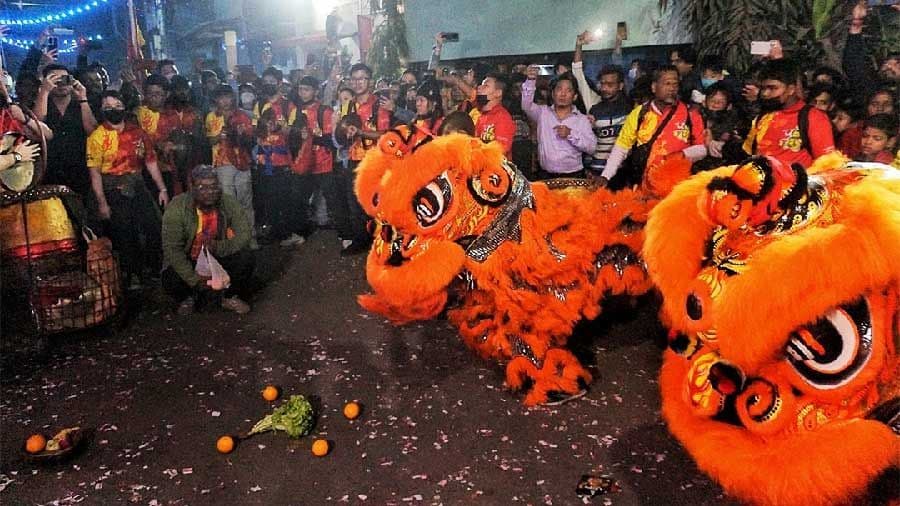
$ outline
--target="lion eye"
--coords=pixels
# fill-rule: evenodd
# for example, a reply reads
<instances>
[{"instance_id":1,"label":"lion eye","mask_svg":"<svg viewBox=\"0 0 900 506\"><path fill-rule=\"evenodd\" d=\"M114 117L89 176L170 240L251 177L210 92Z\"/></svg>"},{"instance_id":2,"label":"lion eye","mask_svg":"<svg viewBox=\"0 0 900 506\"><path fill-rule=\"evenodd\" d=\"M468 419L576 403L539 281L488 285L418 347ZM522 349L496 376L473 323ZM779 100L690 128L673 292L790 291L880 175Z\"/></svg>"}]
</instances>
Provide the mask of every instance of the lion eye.
<instances>
[{"instance_id":1,"label":"lion eye","mask_svg":"<svg viewBox=\"0 0 900 506\"><path fill-rule=\"evenodd\" d=\"M412 205L415 214L420 225L424 227L428 227L433 225L443 217L451 201L452 195L452 187L445 172L415 194Z\"/></svg>"},{"instance_id":2,"label":"lion eye","mask_svg":"<svg viewBox=\"0 0 900 506\"><path fill-rule=\"evenodd\" d=\"M797 372L809 383L819 388L826 389L837 388L850 382L864 367L871 355L872 349L872 326L867 304L864 298L854 303L843 305L829 311L823 317L813 324L800 328L791 334L791 338L786 348L787 358Z\"/></svg>"}]
</instances>

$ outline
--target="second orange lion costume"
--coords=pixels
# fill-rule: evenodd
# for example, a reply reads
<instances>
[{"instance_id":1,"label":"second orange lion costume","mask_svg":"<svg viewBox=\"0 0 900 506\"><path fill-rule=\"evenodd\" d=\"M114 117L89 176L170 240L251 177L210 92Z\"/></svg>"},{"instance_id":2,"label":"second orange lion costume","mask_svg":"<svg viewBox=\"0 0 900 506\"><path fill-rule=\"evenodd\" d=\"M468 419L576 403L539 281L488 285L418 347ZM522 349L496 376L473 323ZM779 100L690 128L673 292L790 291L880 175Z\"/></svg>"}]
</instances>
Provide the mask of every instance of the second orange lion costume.
<instances>
[{"instance_id":1,"label":"second orange lion costume","mask_svg":"<svg viewBox=\"0 0 900 506\"><path fill-rule=\"evenodd\" d=\"M645 269L639 255L647 204L639 194L629 191L612 194L573 180L531 184L506 160L498 146L462 135L435 138L403 128L386 133L358 168L356 194L365 211L374 218L374 242L367 259L366 273L373 292L358 299L366 309L384 315L397 324L435 317L445 309L467 344L483 357L506 362L506 383L515 390L531 386L524 403L531 405L546 402L551 392L570 394L578 392L580 382L590 382L590 374L565 347L576 321L598 317L602 297L611 294L642 294L650 288Z\"/></svg>"},{"instance_id":2,"label":"second orange lion costume","mask_svg":"<svg viewBox=\"0 0 900 506\"><path fill-rule=\"evenodd\" d=\"M764 158L698 175L680 184L650 213L643 252L651 277L664 298L662 316L672 330L660 377L663 417L701 469L715 478L729 493L748 503L770 505L859 504L869 485L900 465L900 375L897 351L900 330L900 173L886 166L852 165L837 154L823 156L807 171Z\"/></svg>"}]
</instances>

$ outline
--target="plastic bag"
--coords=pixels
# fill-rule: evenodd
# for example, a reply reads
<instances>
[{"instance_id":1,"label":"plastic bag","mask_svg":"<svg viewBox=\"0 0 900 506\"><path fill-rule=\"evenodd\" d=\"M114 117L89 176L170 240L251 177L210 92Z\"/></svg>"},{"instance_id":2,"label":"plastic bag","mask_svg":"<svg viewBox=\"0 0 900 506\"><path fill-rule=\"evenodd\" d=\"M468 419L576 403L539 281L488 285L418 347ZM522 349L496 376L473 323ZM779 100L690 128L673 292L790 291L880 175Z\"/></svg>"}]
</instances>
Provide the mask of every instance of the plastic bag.
<instances>
[{"instance_id":1,"label":"plastic bag","mask_svg":"<svg viewBox=\"0 0 900 506\"><path fill-rule=\"evenodd\" d=\"M202 277L209 277L207 284L214 290L222 290L230 287L230 277L227 272L211 253L210 254L205 246L203 246L198 257L195 267L195 272Z\"/></svg>"}]
</instances>

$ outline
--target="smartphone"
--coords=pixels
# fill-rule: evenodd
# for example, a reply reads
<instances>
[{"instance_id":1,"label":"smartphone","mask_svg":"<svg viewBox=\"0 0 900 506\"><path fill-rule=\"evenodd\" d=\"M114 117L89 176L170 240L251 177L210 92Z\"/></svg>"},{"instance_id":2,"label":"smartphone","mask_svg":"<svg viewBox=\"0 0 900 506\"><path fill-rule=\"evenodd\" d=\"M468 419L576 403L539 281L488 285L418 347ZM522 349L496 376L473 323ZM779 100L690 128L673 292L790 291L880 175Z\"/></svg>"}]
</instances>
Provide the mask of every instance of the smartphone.
<instances>
[{"instance_id":1,"label":"smartphone","mask_svg":"<svg viewBox=\"0 0 900 506\"><path fill-rule=\"evenodd\" d=\"M443 38L444 42L459 42L459 33L457 32L444 32L443 34Z\"/></svg>"},{"instance_id":2,"label":"smartphone","mask_svg":"<svg viewBox=\"0 0 900 506\"><path fill-rule=\"evenodd\" d=\"M621 40L627 40L628 36L627 23L623 21L617 22L617 37Z\"/></svg>"},{"instance_id":3,"label":"smartphone","mask_svg":"<svg viewBox=\"0 0 900 506\"><path fill-rule=\"evenodd\" d=\"M58 42L58 37L54 36L49 36L47 39L45 46L49 52L50 51L57 50L59 41Z\"/></svg>"},{"instance_id":4,"label":"smartphone","mask_svg":"<svg viewBox=\"0 0 900 506\"><path fill-rule=\"evenodd\" d=\"M758 55L765 56L770 54L772 47L772 41L752 41L750 51L751 55Z\"/></svg>"}]
</instances>

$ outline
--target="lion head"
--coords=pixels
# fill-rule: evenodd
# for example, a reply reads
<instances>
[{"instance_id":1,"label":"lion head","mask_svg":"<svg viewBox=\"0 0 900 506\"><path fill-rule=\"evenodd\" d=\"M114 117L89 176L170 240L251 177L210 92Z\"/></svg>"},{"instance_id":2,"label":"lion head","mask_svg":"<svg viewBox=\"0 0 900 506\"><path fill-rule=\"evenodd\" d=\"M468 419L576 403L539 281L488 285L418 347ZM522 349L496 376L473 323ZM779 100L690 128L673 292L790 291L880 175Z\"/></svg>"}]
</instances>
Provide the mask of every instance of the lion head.
<instances>
[{"instance_id":1,"label":"lion head","mask_svg":"<svg viewBox=\"0 0 900 506\"><path fill-rule=\"evenodd\" d=\"M376 294L361 296L360 303L368 309L385 315L396 322L431 318L441 311L446 301L447 288L462 269L470 241L481 234L516 188L521 190L527 183L496 147L463 135L453 135L435 139L414 129L403 128L386 132L379 141L377 151L372 151L359 166L355 191L362 207L372 219L374 241L367 260L368 281Z\"/></svg>"},{"instance_id":2,"label":"lion head","mask_svg":"<svg viewBox=\"0 0 900 506\"><path fill-rule=\"evenodd\" d=\"M858 497L879 474L899 464L900 444L892 428L898 431L898 343L900 336L900 179L892 168L849 164L837 154L821 158L808 171L763 158L701 174L682 183L650 213L643 252L652 279L664 297L662 316L672 331L660 379L664 415L670 428L701 467L741 500L762 504L828 504L846 502Z\"/></svg>"}]
</instances>

